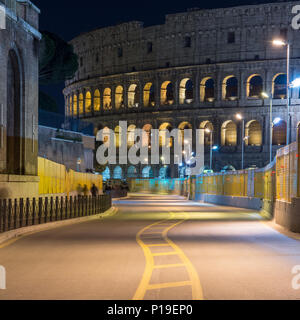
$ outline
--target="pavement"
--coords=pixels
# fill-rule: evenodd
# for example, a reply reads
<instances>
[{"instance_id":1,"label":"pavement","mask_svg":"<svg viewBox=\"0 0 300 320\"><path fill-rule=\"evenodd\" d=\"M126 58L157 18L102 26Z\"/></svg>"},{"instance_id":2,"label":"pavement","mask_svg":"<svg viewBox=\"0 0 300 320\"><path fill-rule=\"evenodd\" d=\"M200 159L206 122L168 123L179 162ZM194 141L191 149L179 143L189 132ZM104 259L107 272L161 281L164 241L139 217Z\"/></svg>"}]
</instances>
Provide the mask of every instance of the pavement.
<instances>
[{"instance_id":1,"label":"pavement","mask_svg":"<svg viewBox=\"0 0 300 320\"><path fill-rule=\"evenodd\" d=\"M292 273L297 271L300 264L300 241L282 232L266 221L256 211L187 201L183 197L169 196L131 194L128 198L114 201L114 206L119 209L116 214L101 218L26 235L16 241L8 242L0 247L0 264L6 268L6 290L0 290L0 300L22 299L72 299L155 300L162 299L180 300L276 299L300 299L297 275Z\"/></svg>"}]
</instances>

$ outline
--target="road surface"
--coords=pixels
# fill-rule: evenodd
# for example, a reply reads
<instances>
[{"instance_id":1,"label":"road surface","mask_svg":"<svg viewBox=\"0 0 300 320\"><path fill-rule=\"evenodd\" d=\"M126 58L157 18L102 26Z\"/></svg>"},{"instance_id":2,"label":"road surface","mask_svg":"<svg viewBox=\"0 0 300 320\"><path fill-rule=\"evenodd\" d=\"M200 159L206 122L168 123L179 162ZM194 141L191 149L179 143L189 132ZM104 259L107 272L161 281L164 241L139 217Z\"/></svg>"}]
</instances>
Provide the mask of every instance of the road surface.
<instances>
[{"instance_id":1,"label":"road surface","mask_svg":"<svg viewBox=\"0 0 300 320\"><path fill-rule=\"evenodd\" d=\"M177 196L162 196L133 194L127 199L116 201L117 213L104 219L85 222L28 235L9 245L0 247L0 265L5 267L7 275L7 290L0 290L0 299L150 299L202 300L207 299L300 299L300 291L292 288L292 268L296 265L300 265L300 242L276 231L254 211L187 201Z\"/></svg>"}]
</instances>

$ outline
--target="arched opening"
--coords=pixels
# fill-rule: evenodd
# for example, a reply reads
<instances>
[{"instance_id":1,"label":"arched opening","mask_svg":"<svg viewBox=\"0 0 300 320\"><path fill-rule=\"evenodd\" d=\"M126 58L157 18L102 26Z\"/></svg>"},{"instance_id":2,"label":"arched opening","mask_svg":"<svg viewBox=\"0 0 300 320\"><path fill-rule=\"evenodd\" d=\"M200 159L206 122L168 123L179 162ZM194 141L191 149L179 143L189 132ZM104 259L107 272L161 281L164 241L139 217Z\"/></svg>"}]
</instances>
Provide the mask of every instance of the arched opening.
<instances>
[{"instance_id":1,"label":"arched opening","mask_svg":"<svg viewBox=\"0 0 300 320\"><path fill-rule=\"evenodd\" d=\"M110 171L109 167L106 167L104 171L102 173L103 181L109 180L110 178Z\"/></svg>"},{"instance_id":2,"label":"arched opening","mask_svg":"<svg viewBox=\"0 0 300 320\"><path fill-rule=\"evenodd\" d=\"M151 134L152 126L151 124L147 124L143 126L143 131L142 142L142 146L149 146L150 148L151 144Z\"/></svg>"},{"instance_id":3,"label":"arched opening","mask_svg":"<svg viewBox=\"0 0 300 320\"><path fill-rule=\"evenodd\" d=\"M179 104L189 104L193 102L193 83L190 78L186 78L182 80L181 80L180 84L179 93Z\"/></svg>"},{"instance_id":4,"label":"arched opening","mask_svg":"<svg viewBox=\"0 0 300 320\"><path fill-rule=\"evenodd\" d=\"M261 94L263 91L263 80L261 76L257 74L253 74L255 75L251 75L247 80L247 84L246 88L247 92L247 97L250 98L256 98L256 99L260 98Z\"/></svg>"},{"instance_id":5,"label":"arched opening","mask_svg":"<svg viewBox=\"0 0 300 320\"><path fill-rule=\"evenodd\" d=\"M132 84L129 86L128 93L128 107L138 107L139 105L139 92L138 85L136 84Z\"/></svg>"},{"instance_id":6,"label":"arched opening","mask_svg":"<svg viewBox=\"0 0 300 320\"><path fill-rule=\"evenodd\" d=\"M121 128L120 126L116 126L114 131L115 135L115 144L116 148L122 147L121 146Z\"/></svg>"},{"instance_id":7,"label":"arched opening","mask_svg":"<svg viewBox=\"0 0 300 320\"><path fill-rule=\"evenodd\" d=\"M187 129L192 129L192 125L188 122L183 122L179 124L178 128L182 138L182 142L183 146L185 142L185 135L184 130Z\"/></svg>"},{"instance_id":8,"label":"arched opening","mask_svg":"<svg viewBox=\"0 0 300 320\"><path fill-rule=\"evenodd\" d=\"M211 135L213 137L210 132L214 131L214 129L213 124L209 121L205 121L201 123L200 128L203 129L204 129L204 145L206 146L210 146L211 144ZM214 143L214 142L212 139L212 143ZM210 130L211 131L209 132L208 130Z\"/></svg>"},{"instance_id":9,"label":"arched opening","mask_svg":"<svg viewBox=\"0 0 300 320\"><path fill-rule=\"evenodd\" d=\"M201 81L200 88L200 101L203 102L213 102L215 98L214 97L215 93L214 84L214 80L210 77L206 77Z\"/></svg>"},{"instance_id":10,"label":"arched opening","mask_svg":"<svg viewBox=\"0 0 300 320\"><path fill-rule=\"evenodd\" d=\"M73 102L72 97L71 95L69 99L68 114L70 116L72 116L72 110Z\"/></svg>"},{"instance_id":11,"label":"arched opening","mask_svg":"<svg viewBox=\"0 0 300 320\"><path fill-rule=\"evenodd\" d=\"M262 144L262 130L261 126L259 122L255 120L252 120L246 124L245 131L245 137L246 135L247 139L245 139L245 145L250 146L261 146Z\"/></svg>"},{"instance_id":12,"label":"arched opening","mask_svg":"<svg viewBox=\"0 0 300 320\"><path fill-rule=\"evenodd\" d=\"M161 86L161 105L171 105L174 103L173 86L171 82L169 81L165 81Z\"/></svg>"},{"instance_id":13,"label":"arched opening","mask_svg":"<svg viewBox=\"0 0 300 320\"><path fill-rule=\"evenodd\" d=\"M115 92L115 105L116 109L120 109L119 108L124 106L123 87L119 85L119 86L116 87Z\"/></svg>"},{"instance_id":14,"label":"arched opening","mask_svg":"<svg viewBox=\"0 0 300 320\"><path fill-rule=\"evenodd\" d=\"M231 165L227 165L222 168L221 172L225 172L236 171L235 167Z\"/></svg>"},{"instance_id":15,"label":"arched opening","mask_svg":"<svg viewBox=\"0 0 300 320\"><path fill-rule=\"evenodd\" d=\"M144 88L143 99L144 103L144 107L156 106L155 105L155 98L154 87L152 83L147 83Z\"/></svg>"},{"instance_id":16,"label":"arched opening","mask_svg":"<svg viewBox=\"0 0 300 320\"><path fill-rule=\"evenodd\" d=\"M118 180L122 180L123 178L123 172L121 167L120 166L116 166L114 169L113 175L113 179Z\"/></svg>"},{"instance_id":17,"label":"arched opening","mask_svg":"<svg viewBox=\"0 0 300 320\"><path fill-rule=\"evenodd\" d=\"M130 166L129 168L128 166L127 173L127 178L136 178L138 177L137 170L135 166Z\"/></svg>"},{"instance_id":18,"label":"arched opening","mask_svg":"<svg viewBox=\"0 0 300 320\"><path fill-rule=\"evenodd\" d=\"M85 111L86 113L90 113L91 111L92 101L92 97L90 91L88 91L86 92L85 103Z\"/></svg>"},{"instance_id":19,"label":"arched opening","mask_svg":"<svg viewBox=\"0 0 300 320\"><path fill-rule=\"evenodd\" d=\"M109 145L110 141L110 129L108 127L104 127L102 132L103 134L102 139L103 143L104 143L108 145Z\"/></svg>"},{"instance_id":20,"label":"arched opening","mask_svg":"<svg viewBox=\"0 0 300 320\"><path fill-rule=\"evenodd\" d=\"M101 104L100 92L97 88L94 93L94 110L95 112L99 112L100 110L100 102Z\"/></svg>"},{"instance_id":21,"label":"arched opening","mask_svg":"<svg viewBox=\"0 0 300 320\"><path fill-rule=\"evenodd\" d=\"M129 127L128 125L127 136L127 146L130 147L134 145L135 141L135 134L136 126L134 125L130 125Z\"/></svg>"},{"instance_id":22,"label":"arched opening","mask_svg":"<svg viewBox=\"0 0 300 320\"><path fill-rule=\"evenodd\" d=\"M159 145L160 147L167 146L172 147L172 138L167 139L167 132L170 132L172 129L172 127L170 123L164 123L160 125L159 130Z\"/></svg>"},{"instance_id":23,"label":"arched opening","mask_svg":"<svg viewBox=\"0 0 300 320\"><path fill-rule=\"evenodd\" d=\"M238 81L236 77L232 75L230 75L223 80L222 89L222 96L223 100L228 100L232 101L237 100L238 96Z\"/></svg>"},{"instance_id":24,"label":"arched opening","mask_svg":"<svg viewBox=\"0 0 300 320\"><path fill-rule=\"evenodd\" d=\"M221 133L221 145L224 146L236 146L237 144L237 127L235 123L233 121L229 120L230 121L226 121L222 126Z\"/></svg>"},{"instance_id":25,"label":"arched opening","mask_svg":"<svg viewBox=\"0 0 300 320\"><path fill-rule=\"evenodd\" d=\"M145 178L153 178L153 172L151 166L147 166L143 168L142 173L142 177Z\"/></svg>"},{"instance_id":26,"label":"arched opening","mask_svg":"<svg viewBox=\"0 0 300 320\"><path fill-rule=\"evenodd\" d=\"M24 154L21 149L22 149L21 142L22 134L21 130L22 126L22 110L21 105L22 101L21 84L21 78L20 67L16 53L12 50L8 54L7 75L7 152L6 157L7 173L12 174L24 174L24 166L22 154Z\"/></svg>"},{"instance_id":27,"label":"arched opening","mask_svg":"<svg viewBox=\"0 0 300 320\"><path fill-rule=\"evenodd\" d=\"M84 112L84 106L83 108L84 104L84 97L82 93L80 93L79 96L79 113L81 116Z\"/></svg>"},{"instance_id":28,"label":"arched opening","mask_svg":"<svg viewBox=\"0 0 300 320\"><path fill-rule=\"evenodd\" d=\"M111 94L111 90L110 88L106 88L104 89L103 98L103 109L106 110L110 110L112 107L111 101L112 103Z\"/></svg>"},{"instance_id":29,"label":"arched opening","mask_svg":"<svg viewBox=\"0 0 300 320\"><path fill-rule=\"evenodd\" d=\"M164 179L169 178L169 168L168 166L164 166L160 168L159 171L159 177L160 179Z\"/></svg>"},{"instance_id":30,"label":"arched opening","mask_svg":"<svg viewBox=\"0 0 300 320\"><path fill-rule=\"evenodd\" d=\"M272 139L273 145L279 145L277 146L286 145L287 124L284 120L282 120L278 123L273 125L273 141Z\"/></svg>"},{"instance_id":31,"label":"arched opening","mask_svg":"<svg viewBox=\"0 0 300 320\"><path fill-rule=\"evenodd\" d=\"M287 89L287 78L286 74L282 74L282 73L274 76L272 84L273 95L274 99L286 99Z\"/></svg>"},{"instance_id":32,"label":"arched opening","mask_svg":"<svg viewBox=\"0 0 300 320\"><path fill-rule=\"evenodd\" d=\"M78 104L77 95L75 94L73 98L73 116L77 116L78 112Z\"/></svg>"}]
</instances>

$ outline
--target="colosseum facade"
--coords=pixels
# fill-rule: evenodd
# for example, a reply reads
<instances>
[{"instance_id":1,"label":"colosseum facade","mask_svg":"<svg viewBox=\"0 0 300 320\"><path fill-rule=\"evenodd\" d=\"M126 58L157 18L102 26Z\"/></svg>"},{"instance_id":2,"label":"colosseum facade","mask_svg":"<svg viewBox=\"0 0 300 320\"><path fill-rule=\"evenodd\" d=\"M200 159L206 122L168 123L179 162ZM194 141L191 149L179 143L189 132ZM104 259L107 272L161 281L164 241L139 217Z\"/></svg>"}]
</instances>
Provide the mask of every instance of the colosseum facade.
<instances>
[{"instance_id":1,"label":"colosseum facade","mask_svg":"<svg viewBox=\"0 0 300 320\"><path fill-rule=\"evenodd\" d=\"M66 116L83 119L93 123L96 130L107 127L117 132L119 120L128 121L128 137L135 128L154 129L188 128L212 130L212 144L218 146L218 150L213 152L213 170L229 168L241 169L242 138L242 121L236 118L237 112L243 115L245 129L245 168L266 166L270 158L270 102L273 106L273 118L281 118L280 122L273 125L273 157L278 148L286 143L287 109L286 92L286 47L275 47L271 41L275 38L287 39L291 46L290 79L296 78L300 72L300 31L291 28L293 2L276 3L205 10L195 9L182 13L167 15L163 25L144 27L142 22L135 21L115 26L99 29L80 35L71 41L79 58L79 69L73 79L67 82L64 91ZM167 168L162 164L153 166L137 165L110 166L109 170L111 177L134 177L138 176L175 177L182 174L182 169L174 165ZM291 88L290 95L291 142L297 139L300 120L299 103L299 88ZM210 166L210 155L211 135L205 130L205 165ZM260 95L264 90L270 98Z\"/></svg>"}]
</instances>

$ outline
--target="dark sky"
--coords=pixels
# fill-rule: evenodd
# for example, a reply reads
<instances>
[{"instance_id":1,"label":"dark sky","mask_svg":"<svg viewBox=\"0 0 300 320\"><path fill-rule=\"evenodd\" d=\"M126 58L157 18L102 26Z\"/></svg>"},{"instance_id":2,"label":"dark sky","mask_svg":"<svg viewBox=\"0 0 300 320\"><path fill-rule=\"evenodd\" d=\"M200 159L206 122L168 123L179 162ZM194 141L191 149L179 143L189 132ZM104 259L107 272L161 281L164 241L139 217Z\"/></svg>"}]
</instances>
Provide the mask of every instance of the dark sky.
<instances>
[{"instance_id":1,"label":"dark sky","mask_svg":"<svg viewBox=\"0 0 300 320\"><path fill-rule=\"evenodd\" d=\"M41 9L40 24L40 30L46 30L57 34L66 40L70 40L82 32L89 31L96 28L114 25L120 23L134 20L143 21L145 26L164 23L165 15L169 13L183 12L190 8L210 8L227 7L237 5L265 3L268 2L276 2L276 0L271 1L255 0L232 0L228 1L214 0L205 1L189 0L174 1L166 0L152 0L148 1L138 0L140 1L132 0L123 1L117 0L85 0L81 1L63 0L32 0L33 3ZM59 104L59 107L62 112L64 102L63 97L61 92L64 86L62 83L61 85L43 88L43 90L54 97Z\"/></svg>"}]
</instances>

